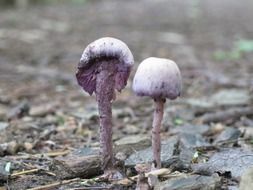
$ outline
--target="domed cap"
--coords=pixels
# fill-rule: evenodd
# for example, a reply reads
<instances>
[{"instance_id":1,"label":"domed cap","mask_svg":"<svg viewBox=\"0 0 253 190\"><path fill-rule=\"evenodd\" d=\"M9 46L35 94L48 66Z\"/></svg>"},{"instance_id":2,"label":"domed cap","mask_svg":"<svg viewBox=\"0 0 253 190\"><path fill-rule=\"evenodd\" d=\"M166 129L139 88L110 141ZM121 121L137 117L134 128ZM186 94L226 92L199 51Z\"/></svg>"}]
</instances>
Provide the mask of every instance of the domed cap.
<instances>
[{"instance_id":1,"label":"domed cap","mask_svg":"<svg viewBox=\"0 0 253 190\"><path fill-rule=\"evenodd\" d=\"M181 93L181 76L180 71L177 65L174 61L168 59L164 59L160 58L150 57L141 62L138 68L134 77L133 84L133 89L136 94L140 96L149 96L153 98L163 98L176 99Z\"/></svg>"},{"instance_id":2,"label":"domed cap","mask_svg":"<svg viewBox=\"0 0 253 190\"><path fill-rule=\"evenodd\" d=\"M129 76L131 68L134 63L133 56L127 45L123 42L117 39L109 37L105 37L97 40L89 44L85 49L81 57L80 61L78 65L78 70L76 74L77 81L80 86L91 95L95 91L96 85L96 75L99 71L98 72L99 65L106 61L117 60L115 65L116 69L115 78L115 88L119 91L123 89L127 85L127 80Z\"/></svg>"}]
</instances>

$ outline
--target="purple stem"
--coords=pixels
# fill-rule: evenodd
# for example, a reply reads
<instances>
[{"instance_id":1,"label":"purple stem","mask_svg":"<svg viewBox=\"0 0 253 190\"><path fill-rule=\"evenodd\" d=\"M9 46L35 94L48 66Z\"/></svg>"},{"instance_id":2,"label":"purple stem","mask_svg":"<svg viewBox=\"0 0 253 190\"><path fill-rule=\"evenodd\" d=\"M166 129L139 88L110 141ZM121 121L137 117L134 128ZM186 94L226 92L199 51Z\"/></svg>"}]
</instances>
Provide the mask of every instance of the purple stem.
<instances>
[{"instance_id":1,"label":"purple stem","mask_svg":"<svg viewBox=\"0 0 253 190\"><path fill-rule=\"evenodd\" d=\"M111 61L102 61L100 64L96 80L96 98L98 103L98 107L100 120L100 151L102 156L103 164L103 168L104 172L105 172L113 168L114 158L113 158L112 135L112 101L114 97L114 93L115 80L114 82L115 74L116 70L114 60L109 60Z\"/></svg>"},{"instance_id":2,"label":"purple stem","mask_svg":"<svg viewBox=\"0 0 253 190\"><path fill-rule=\"evenodd\" d=\"M154 103L155 107L153 120L152 131L152 143L153 155L155 166L157 169L161 168L161 146L160 131L161 123L163 118L164 108L165 99L161 98L159 99L154 99Z\"/></svg>"}]
</instances>

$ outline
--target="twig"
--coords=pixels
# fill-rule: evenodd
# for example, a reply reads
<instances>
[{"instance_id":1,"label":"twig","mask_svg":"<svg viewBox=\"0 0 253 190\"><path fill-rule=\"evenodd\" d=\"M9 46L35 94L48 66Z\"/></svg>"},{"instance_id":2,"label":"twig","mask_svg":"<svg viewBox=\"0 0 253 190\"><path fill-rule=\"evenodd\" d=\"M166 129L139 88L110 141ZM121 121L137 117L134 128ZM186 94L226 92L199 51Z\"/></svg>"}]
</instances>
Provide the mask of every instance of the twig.
<instances>
[{"instance_id":1,"label":"twig","mask_svg":"<svg viewBox=\"0 0 253 190\"><path fill-rule=\"evenodd\" d=\"M196 150L200 152L211 151L215 150L219 150L219 147L214 145L208 145L204 146L200 146L193 148Z\"/></svg>"},{"instance_id":2,"label":"twig","mask_svg":"<svg viewBox=\"0 0 253 190\"><path fill-rule=\"evenodd\" d=\"M44 170L45 173L52 176L56 176L56 174L52 172Z\"/></svg>"},{"instance_id":3,"label":"twig","mask_svg":"<svg viewBox=\"0 0 253 190\"><path fill-rule=\"evenodd\" d=\"M26 189L29 190L48 190L56 187L61 185L65 185L70 183L75 182L81 179L77 178L74 178L74 179L59 181L61 182L57 182L46 185L40 186L34 188Z\"/></svg>"},{"instance_id":4,"label":"twig","mask_svg":"<svg viewBox=\"0 0 253 190\"><path fill-rule=\"evenodd\" d=\"M51 152L40 154L34 154L37 155L45 155L50 157L63 156L68 154L69 153L71 152L68 150L64 150L66 151Z\"/></svg>"},{"instance_id":5,"label":"twig","mask_svg":"<svg viewBox=\"0 0 253 190\"><path fill-rule=\"evenodd\" d=\"M28 174L40 171L41 170L37 168L35 169L27 170L15 173L10 175L10 177L14 177L26 174Z\"/></svg>"},{"instance_id":6,"label":"twig","mask_svg":"<svg viewBox=\"0 0 253 190\"><path fill-rule=\"evenodd\" d=\"M32 154L27 154L15 156L12 156L12 158L21 158L34 157L38 157L45 156L50 157L63 156L68 154L69 152L70 154L70 150L64 150L66 151L62 151L50 152L46 153Z\"/></svg>"},{"instance_id":7,"label":"twig","mask_svg":"<svg viewBox=\"0 0 253 190\"><path fill-rule=\"evenodd\" d=\"M91 187L82 187L78 188L68 189L69 190L108 190L106 189L110 190L112 188L110 187L97 187L91 186L93 187L89 186Z\"/></svg>"},{"instance_id":8,"label":"twig","mask_svg":"<svg viewBox=\"0 0 253 190\"><path fill-rule=\"evenodd\" d=\"M171 170L166 168L160 168L162 169L152 171L147 173L145 173L145 177L148 177L149 175L160 176L167 175L171 173ZM127 185L131 184L138 179L139 175L137 175L135 176L128 178L130 179L126 178L125 178L116 182L116 184Z\"/></svg>"},{"instance_id":9,"label":"twig","mask_svg":"<svg viewBox=\"0 0 253 190\"><path fill-rule=\"evenodd\" d=\"M187 174L178 172L173 172L175 173L167 174L163 175L163 177L167 179L172 178L183 176L187 176ZM190 174L191 174L191 173L190 172Z\"/></svg>"},{"instance_id":10,"label":"twig","mask_svg":"<svg viewBox=\"0 0 253 190\"><path fill-rule=\"evenodd\" d=\"M26 170L19 172L14 173L9 176L12 177L10 178L19 176L23 175L37 172L42 171L49 175L54 176L55 176L57 175L53 173L45 170L43 169L36 168L34 169Z\"/></svg>"}]
</instances>

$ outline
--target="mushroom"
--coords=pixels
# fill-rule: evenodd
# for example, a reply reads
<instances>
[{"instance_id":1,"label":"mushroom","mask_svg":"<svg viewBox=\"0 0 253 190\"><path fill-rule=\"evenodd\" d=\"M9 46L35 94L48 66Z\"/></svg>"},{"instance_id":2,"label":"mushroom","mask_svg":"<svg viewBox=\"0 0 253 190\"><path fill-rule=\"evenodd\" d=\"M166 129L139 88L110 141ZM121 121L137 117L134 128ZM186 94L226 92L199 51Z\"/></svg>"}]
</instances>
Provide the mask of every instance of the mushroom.
<instances>
[{"instance_id":1,"label":"mushroom","mask_svg":"<svg viewBox=\"0 0 253 190\"><path fill-rule=\"evenodd\" d=\"M161 168L161 151L160 128L163 116L164 108L164 103L166 102L166 98L173 100L180 96L181 92L181 76L180 71L177 65L174 61L168 59L164 59L160 58L150 57L141 62L137 69L133 82L133 91L139 96L148 96L153 98L155 107L153 120L152 127L152 146L154 162L155 168Z\"/></svg>"},{"instance_id":2,"label":"mushroom","mask_svg":"<svg viewBox=\"0 0 253 190\"><path fill-rule=\"evenodd\" d=\"M104 173L110 175L114 169L114 162L112 142L112 102L115 98L115 89L120 92L126 85L128 80L131 69L134 63L133 55L125 43L117 39L109 37L104 37L93 42L88 45L85 49L81 57L80 61L78 65L78 70L76 76L78 83L83 89L91 95L95 93L98 106L99 115L100 123L100 152L102 156Z\"/></svg>"}]
</instances>

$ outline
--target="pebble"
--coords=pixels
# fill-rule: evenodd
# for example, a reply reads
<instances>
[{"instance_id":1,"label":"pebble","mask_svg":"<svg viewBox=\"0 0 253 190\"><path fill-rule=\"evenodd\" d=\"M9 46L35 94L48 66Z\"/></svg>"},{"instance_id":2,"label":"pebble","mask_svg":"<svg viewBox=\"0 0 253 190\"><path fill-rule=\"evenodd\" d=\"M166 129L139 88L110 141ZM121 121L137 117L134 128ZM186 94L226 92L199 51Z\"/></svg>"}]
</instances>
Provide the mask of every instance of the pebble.
<instances>
[{"instance_id":1,"label":"pebble","mask_svg":"<svg viewBox=\"0 0 253 190\"><path fill-rule=\"evenodd\" d=\"M231 141L235 140L235 141L239 138L241 134L240 130L236 128L229 127L227 128L221 133L220 133L214 142L215 144L220 142L227 141Z\"/></svg>"},{"instance_id":2,"label":"pebble","mask_svg":"<svg viewBox=\"0 0 253 190\"><path fill-rule=\"evenodd\" d=\"M118 152L122 152L120 151L124 150L124 154L129 155L135 151L138 151L146 148L150 146L151 146L151 138L149 136L145 135L131 135L122 138L114 143L115 145L115 151Z\"/></svg>"},{"instance_id":3,"label":"pebble","mask_svg":"<svg viewBox=\"0 0 253 190\"><path fill-rule=\"evenodd\" d=\"M251 167L245 171L242 176L241 179L239 187L239 190L252 190L253 184L253 167Z\"/></svg>"},{"instance_id":4,"label":"pebble","mask_svg":"<svg viewBox=\"0 0 253 190\"><path fill-rule=\"evenodd\" d=\"M195 189L208 190L214 190L219 189L221 181L220 177L216 174L215 174L211 176L190 175L186 175L182 177L178 177L173 179L170 179L159 184L159 190L191 190ZM155 190L158 190L158 188L155 188Z\"/></svg>"},{"instance_id":5,"label":"pebble","mask_svg":"<svg viewBox=\"0 0 253 190\"><path fill-rule=\"evenodd\" d=\"M31 107L31 109L29 111L29 115L35 117L41 117L54 113L55 111L56 106L54 104L50 103L51 104L48 104L36 106Z\"/></svg>"},{"instance_id":6,"label":"pebble","mask_svg":"<svg viewBox=\"0 0 253 190\"><path fill-rule=\"evenodd\" d=\"M9 125L9 123L5 122L0 122L0 131L6 129Z\"/></svg>"},{"instance_id":7,"label":"pebble","mask_svg":"<svg viewBox=\"0 0 253 190\"><path fill-rule=\"evenodd\" d=\"M194 172L210 175L214 173L226 174L230 175L234 178L239 178L247 169L253 165L253 152L250 150L245 150L238 148L233 148L229 149L226 149L220 152L214 153L214 155L210 157L210 159L205 163L201 163L193 165L192 166Z\"/></svg>"}]
</instances>

